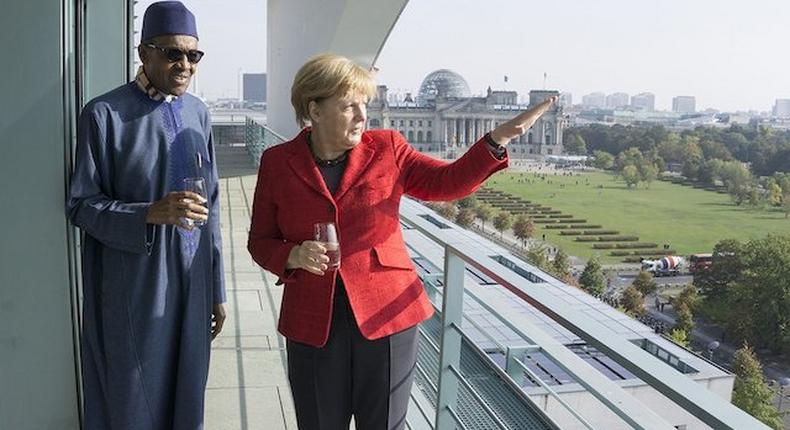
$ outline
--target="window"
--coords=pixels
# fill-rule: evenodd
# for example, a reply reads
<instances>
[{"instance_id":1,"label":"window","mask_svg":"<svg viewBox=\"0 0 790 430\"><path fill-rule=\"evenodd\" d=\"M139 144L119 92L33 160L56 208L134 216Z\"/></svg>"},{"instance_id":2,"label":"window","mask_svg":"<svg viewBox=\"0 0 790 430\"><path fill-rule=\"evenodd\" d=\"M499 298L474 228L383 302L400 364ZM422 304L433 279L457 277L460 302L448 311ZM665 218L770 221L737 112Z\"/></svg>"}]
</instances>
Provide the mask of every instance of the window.
<instances>
[{"instance_id":1,"label":"window","mask_svg":"<svg viewBox=\"0 0 790 430\"><path fill-rule=\"evenodd\" d=\"M541 283L546 281L534 273L522 267L520 263L515 262L503 256L499 255L494 255L496 256L491 256L491 258L514 272L524 278L533 283Z\"/></svg>"},{"instance_id":2,"label":"window","mask_svg":"<svg viewBox=\"0 0 790 430\"><path fill-rule=\"evenodd\" d=\"M396 126L396 122L395 120L391 120L390 123L390 127L394 128Z\"/></svg>"},{"instance_id":3,"label":"window","mask_svg":"<svg viewBox=\"0 0 790 430\"><path fill-rule=\"evenodd\" d=\"M530 144L534 143L533 142L533 134L530 132L528 135L527 143Z\"/></svg>"},{"instance_id":4,"label":"window","mask_svg":"<svg viewBox=\"0 0 790 430\"><path fill-rule=\"evenodd\" d=\"M548 155L552 155L553 154L553 150L551 149L547 149L547 153Z\"/></svg>"},{"instance_id":5,"label":"window","mask_svg":"<svg viewBox=\"0 0 790 430\"><path fill-rule=\"evenodd\" d=\"M431 131L427 131L426 136L426 141L430 143L431 142L433 142L432 136L432 132Z\"/></svg>"},{"instance_id":6,"label":"window","mask_svg":"<svg viewBox=\"0 0 790 430\"><path fill-rule=\"evenodd\" d=\"M369 122L369 128L373 129L376 128L381 128L381 124L380 120L376 119L370 119Z\"/></svg>"},{"instance_id":7,"label":"window","mask_svg":"<svg viewBox=\"0 0 790 430\"><path fill-rule=\"evenodd\" d=\"M404 126L404 120L400 120L399 123L399 124L401 127Z\"/></svg>"},{"instance_id":8,"label":"window","mask_svg":"<svg viewBox=\"0 0 790 430\"><path fill-rule=\"evenodd\" d=\"M545 143L548 145L552 145L552 139L550 134L546 134L545 137Z\"/></svg>"},{"instance_id":9,"label":"window","mask_svg":"<svg viewBox=\"0 0 790 430\"><path fill-rule=\"evenodd\" d=\"M408 133L408 138L407 138L409 142L412 142L414 139L414 132L411 130L409 130Z\"/></svg>"},{"instance_id":10,"label":"window","mask_svg":"<svg viewBox=\"0 0 790 430\"><path fill-rule=\"evenodd\" d=\"M430 127L432 127L432 120L428 120L427 122L427 126Z\"/></svg>"},{"instance_id":11,"label":"window","mask_svg":"<svg viewBox=\"0 0 790 430\"><path fill-rule=\"evenodd\" d=\"M417 142L423 142L423 133L420 129L417 134Z\"/></svg>"},{"instance_id":12,"label":"window","mask_svg":"<svg viewBox=\"0 0 790 430\"><path fill-rule=\"evenodd\" d=\"M438 219L430 215L426 214L420 214L418 216L428 221L432 224L441 229L451 229L451 227Z\"/></svg>"},{"instance_id":13,"label":"window","mask_svg":"<svg viewBox=\"0 0 790 430\"><path fill-rule=\"evenodd\" d=\"M414 122L413 120L409 120L409 126L412 127L414 126Z\"/></svg>"},{"instance_id":14,"label":"window","mask_svg":"<svg viewBox=\"0 0 790 430\"><path fill-rule=\"evenodd\" d=\"M421 127L423 126L423 121L421 120L418 121L418 126Z\"/></svg>"}]
</instances>

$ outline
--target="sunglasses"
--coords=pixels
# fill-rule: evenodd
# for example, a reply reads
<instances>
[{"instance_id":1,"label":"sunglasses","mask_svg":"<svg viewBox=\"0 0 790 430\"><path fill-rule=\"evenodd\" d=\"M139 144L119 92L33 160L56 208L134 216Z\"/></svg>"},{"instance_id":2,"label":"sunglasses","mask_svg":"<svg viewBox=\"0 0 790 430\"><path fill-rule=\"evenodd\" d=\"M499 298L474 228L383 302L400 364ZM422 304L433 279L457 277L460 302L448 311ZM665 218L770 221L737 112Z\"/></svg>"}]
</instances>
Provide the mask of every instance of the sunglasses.
<instances>
[{"instance_id":1,"label":"sunglasses","mask_svg":"<svg viewBox=\"0 0 790 430\"><path fill-rule=\"evenodd\" d=\"M163 53L167 60L172 63L181 61L184 55L191 64L197 64L205 54L203 51L197 50L191 50L185 51L178 48L166 47L161 47L151 44L146 44L145 46L158 50Z\"/></svg>"}]
</instances>

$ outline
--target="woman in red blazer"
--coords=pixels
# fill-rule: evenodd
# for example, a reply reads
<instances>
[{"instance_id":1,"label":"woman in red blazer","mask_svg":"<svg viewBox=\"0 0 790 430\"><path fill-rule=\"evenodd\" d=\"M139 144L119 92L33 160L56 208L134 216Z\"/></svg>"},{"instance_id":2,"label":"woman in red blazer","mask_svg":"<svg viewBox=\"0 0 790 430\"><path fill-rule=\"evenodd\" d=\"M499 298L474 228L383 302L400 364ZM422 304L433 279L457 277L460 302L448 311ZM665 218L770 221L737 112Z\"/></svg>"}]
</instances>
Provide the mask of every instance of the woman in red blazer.
<instances>
[{"instance_id":1,"label":"woman in red blazer","mask_svg":"<svg viewBox=\"0 0 790 430\"><path fill-rule=\"evenodd\" d=\"M399 203L403 193L424 200L457 200L472 193L488 176L508 165L504 145L522 134L556 101L552 98L490 131L454 163L446 163L418 153L394 130L366 130L366 103L375 93L375 84L370 73L343 57L327 54L311 58L295 75L291 98L299 124L311 124L292 140L266 150L262 156L254 200L248 248L255 261L285 283L278 329L287 339L289 377L300 429L347 429L352 415L358 429L401 429L404 425L417 347L416 324L432 316L432 308L406 250L399 223ZM328 270L325 245L314 240L314 223L333 222L337 226L342 261L338 270Z\"/></svg>"}]
</instances>

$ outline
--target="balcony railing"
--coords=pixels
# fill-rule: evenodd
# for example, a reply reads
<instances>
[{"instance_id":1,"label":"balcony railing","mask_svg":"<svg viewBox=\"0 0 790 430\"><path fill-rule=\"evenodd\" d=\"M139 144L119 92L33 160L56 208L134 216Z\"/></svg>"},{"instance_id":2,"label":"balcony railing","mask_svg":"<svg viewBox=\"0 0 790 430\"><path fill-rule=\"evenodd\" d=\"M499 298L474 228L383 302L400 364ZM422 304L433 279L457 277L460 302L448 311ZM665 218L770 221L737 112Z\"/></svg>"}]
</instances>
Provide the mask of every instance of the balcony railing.
<instances>
[{"instance_id":1,"label":"balcony railing","mask_svg":"<svg viewBox=\"0 0 790 430\"><path fill-rule=\"evenodd\" d=\"M458 228L444 229L438 224L453 225L417 202L404 200L401 207L401 222L407 229L405 235L415 262L430 260L417 250L416 242L429 242L443 250L444 271L420 269L426 290L440 314L421 326L421 349L428 351L419 356L415 387L412 391L413 404L420 405L422 417L436 416L427 429L468 429L595 428L674 429L674 425L631 394L627 388L636 384L647 384L673 402L675 407L714 429L768 429L764 425L648 351L630 341L598 319L569 306L555 292L564 290L583 294L504 251L494 254L480 243L487 240L478 237L469 240L470 233L458 234ZM629 381L614 381L522 314L504 306L497 296L503 289L526 301L544 315L617 363L638 379ZM620 420L618 424L602 423L601 416L586 417L577 405L566 401L562 392L568 389L545 382L524 359L525 355L538 350L571 379L569 386L577 386L603 405ZM508 347L467 316L464 308L482 308L521 338L523 347ZM481 332L494 347L484 351L466 336L470 330ZM431 379L430 361L425 359L429 352L438 353L438 379ZM493 280L496 284L469 282L469 269ZM554 402L554 406L538 407L534 400L540 391ZM693 357L699 367L709 366L714 381L719 369ZM471 371L470 357L474 357L485 376ZM513 417L530 417L531 423L515 422ZM558 424L555 416L572 416ZM498 378L497 390L487 389ZM433 408L425 411L425 396ZM410 421L411 428L424 428ZM525 385L533 386L526 395Z\"/></svg>"},{"instance_id":2,"label":"balcony railing","mask_svg":"<svg viewBox=\"0 0 790 430\"><path fill-rule=\"evenodd\" d=\"M286 139L270 129L266 125L259 122L259 121L248 116L245 119L245 145L254 161L257 165L264 150L271 146L283 143Z\"/></svg>"},{"instance_id":3,"label":"balcony railing","mask_svg":"<svg viewBox=\"0 0 790 430\"><path fill-rule=\"evenodd\" d=\"M410 406L406 422L408 429L523 429L675 429L674 425L627 391L637 385L648 385L690 416L715 429L768 429L763 424L705 388L691 377L713 381L730 377L717 368L690 354L684 358L692 362L690 375L685 374L644 348L644 344L628 338L607 324L617 323L632 335L645 327L625 316L615 317L595 307L605 305L524 262L506 250L473 233L461 229L417 202L405 198L401 205L401 222L411 255L437 313L419 327L419 346ZM284 142L283 138L252 119L246 121L246 145L256 162L265 148ZM568 342L561 342L529 318L503 303L500 296L505 292L532 306L546 321L575 339ZM621 367L615 374L628 375L619 380L592 365L583 356L588 348L604 355ZM501 333L482 326L472 315L472 310L494 319L516 337L503 342ZM582 393L589 401L570 400L569 394ZM692 372L705 367L711 369L707 375ZM597 412L598 407L607 409L605 414ZM650 342L666 342L659 337Z\"/></svg>"}]
</instances>

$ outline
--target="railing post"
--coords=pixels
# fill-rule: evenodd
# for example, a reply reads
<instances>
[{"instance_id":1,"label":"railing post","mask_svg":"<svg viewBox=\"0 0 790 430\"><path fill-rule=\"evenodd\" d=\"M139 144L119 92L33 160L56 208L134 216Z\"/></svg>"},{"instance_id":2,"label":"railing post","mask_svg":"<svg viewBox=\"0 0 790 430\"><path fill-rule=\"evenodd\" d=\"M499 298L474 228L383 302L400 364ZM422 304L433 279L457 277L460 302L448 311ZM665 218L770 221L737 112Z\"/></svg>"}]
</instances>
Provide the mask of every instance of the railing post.
<instances>
[{"instance_id":1,"label":"railing post","mask_svg":"<svg viewBox=\"0 0 790 430\"><path fill-rule=\"evenodd\" d=\"M528 351L537 348L533 347L507 347L506 355L505 368L506 374L518 384L521 385L524 377L524 372L522 368L518 363L519 357L524 355Z\"/></svg>"},{"instance_id":2,"label":"railing post","mask_svg":"<svg viewBox=\"0 0 790 430\"><path fill-rule=\"evenodd\" d=\"M436 425L436 430L452 430L456 428L455 422L449 411L448 407L455 408L457 403L458 381L449 366L460 369L461 334L459 330L461 325L464 287L464 276L465 262L455 254L449 246L445 246L444 290L442 304L440 357L439 382L438 387Z\"/></svg>"}]
</instances>

